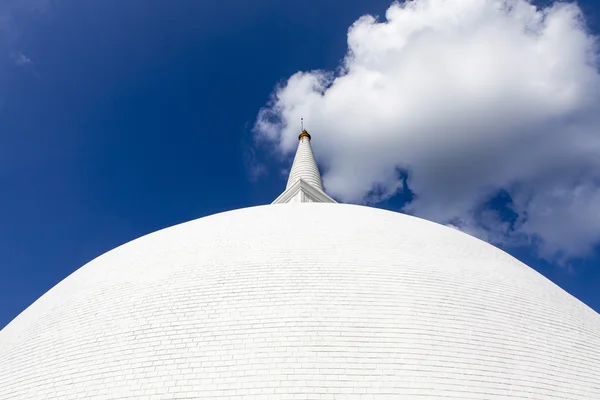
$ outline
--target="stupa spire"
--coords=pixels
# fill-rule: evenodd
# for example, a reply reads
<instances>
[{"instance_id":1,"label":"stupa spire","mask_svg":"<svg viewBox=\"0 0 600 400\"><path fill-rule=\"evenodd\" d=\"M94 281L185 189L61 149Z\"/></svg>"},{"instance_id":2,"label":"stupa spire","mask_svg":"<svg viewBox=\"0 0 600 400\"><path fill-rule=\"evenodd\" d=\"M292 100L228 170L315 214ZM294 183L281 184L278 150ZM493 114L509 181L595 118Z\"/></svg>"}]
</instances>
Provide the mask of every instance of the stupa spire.
<instances>
[{"instance_id":1,"label":"stupa spire","mask_svg":"<svg viewBox=\"0 0 600 400\"><path fill-rule=\"evenodd\" d=\"M318 168L311 146L311 136L305 128L304 130L303 118L300 123L302 131L298 137L299 141L297 150L287 182L286 189L273 203L305 202L335 202L324 191L321 175Z\"/></svg>"},{"instance_id":2,"label":"stupa spire","mask_svg":"<svg viewBox=\"0 0 600 400\"><path fill-rule=\"evenodd\" d=\"M286 189L290 188L294 183L300 179L304 180L305 182L322 191L324 190L320 173L314 157L310 142L311 140L311 135L303 128L299 136L299 142L296 154L292 166L286 187Z\"/></svg>"}]
</instances>

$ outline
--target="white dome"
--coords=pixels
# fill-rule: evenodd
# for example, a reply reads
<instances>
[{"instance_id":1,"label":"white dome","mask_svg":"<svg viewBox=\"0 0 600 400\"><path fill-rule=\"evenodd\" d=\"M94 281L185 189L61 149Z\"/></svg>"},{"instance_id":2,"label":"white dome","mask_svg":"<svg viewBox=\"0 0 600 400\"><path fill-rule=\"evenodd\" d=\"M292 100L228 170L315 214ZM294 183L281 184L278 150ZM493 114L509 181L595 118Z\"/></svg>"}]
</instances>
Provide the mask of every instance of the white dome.
<instances>
[{"instance_id":1,"label":"white dome","mask_svg":"<svg viewBox=\"0 0 600 400\"><path fill-rule=\"evenodd\" d=\"M600 316L538 273L494 247L455 230L412 217L371 208L336 204L286 204L250 208L214 215L156 232L120 247L92 261L50 290L0 332L0 399L150 399L243 398L335 398L366 398L541 399L600 399Z\"/></svg>"}]
</instances>

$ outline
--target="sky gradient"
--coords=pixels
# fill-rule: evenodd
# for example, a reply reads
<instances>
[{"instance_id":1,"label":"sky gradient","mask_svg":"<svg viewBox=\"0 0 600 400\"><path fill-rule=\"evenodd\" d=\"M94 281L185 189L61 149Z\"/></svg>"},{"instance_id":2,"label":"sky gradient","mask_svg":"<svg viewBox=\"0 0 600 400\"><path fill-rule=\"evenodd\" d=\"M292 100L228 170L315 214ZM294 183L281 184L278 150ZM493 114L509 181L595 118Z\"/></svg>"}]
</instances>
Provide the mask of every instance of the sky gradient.
<instances>
[{"instance_id":1,"label":"sky gradient","mask_svg":"<svg viewBox=\"0 0 600 400\"><path fill-rule=\"evenodd\" d=\"M335 0L231 2L182 0L175 2L145 1L22 1L0 5L0 185L0 328L53 286L87 262L113 248L155 230L222 211L270 203L285 187L286 176L281 172L292 160L253 144L253 127L259 110L268 102L275 87L297 72L318 69L335 70L346 53L348 27L363 14L383 15L391 2L348 0L342 6ZM530 248L506 249L585 303L600 312L600 252L564 268L539 259ZM591 32L600 33L600 5L590 0L581 2ZM373 205L397 211L408 200L404 193ZM313 132L313 147L319 147L319 136Z\"/></svg>"}]
</instances>

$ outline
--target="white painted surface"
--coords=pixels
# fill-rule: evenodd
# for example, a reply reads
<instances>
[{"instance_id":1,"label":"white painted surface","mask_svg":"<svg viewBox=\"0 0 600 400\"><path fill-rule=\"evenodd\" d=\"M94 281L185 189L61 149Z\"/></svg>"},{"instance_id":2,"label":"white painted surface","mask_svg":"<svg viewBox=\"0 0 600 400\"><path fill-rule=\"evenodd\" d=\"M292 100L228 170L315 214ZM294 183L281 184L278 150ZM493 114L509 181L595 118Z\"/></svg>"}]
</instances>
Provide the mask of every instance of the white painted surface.
<instances>
[{"instance_id":1,"label":"white painted surface","mask_svg":"<svg viewBox=\"0 0 600 400\"><path fill-rule=\"evenodd\" d=\"M326 194L323 188L322 179L311 148L309 136L300 135L298 148L289 175L287 185L285 191L274 200L272 204L295 203L310 203L314 202L331 203L336 203L336 201Z\"/></svg>"},{"instance_id":2,"label":"white painted surface","mask_svg":"<svg viewBox=\"0 0 600 400\"><path fill-rule=\"evenodd\" d=\"M307 183L302 179L298 179L293 185L289 187L271 203L274 204L293 203L308 202L336 203L336 201L320 190Z\"/></svg>"},{"instance_id":3,"label":"white painted surface","mask_svg":"<svg viewBox=\"0 0 600 400\"><path fill-rule=\"evenodd\" d=\"M324 190L320 173L314 157L310 143L310 139L307 137L301 137L288 179L286 189L290 189L298 180L302 179L307 183L323 192Z\"/></svg>"},{"instance_id":4,"label":"white painted surface","mask_svg":"<svg viewBox=\"0 0 600 400\"><path fill-rule=\"evenodd\" d=\"M0 332L0 399L194 399L199 398L350 399L354 398L535 399L600 399L600 316L539 274L498 249L452 229L407 216L365 207L313 203L263 206L219 214L156 232L113 250L81 268L43 296Z\"/></svg>"}]
</instances>

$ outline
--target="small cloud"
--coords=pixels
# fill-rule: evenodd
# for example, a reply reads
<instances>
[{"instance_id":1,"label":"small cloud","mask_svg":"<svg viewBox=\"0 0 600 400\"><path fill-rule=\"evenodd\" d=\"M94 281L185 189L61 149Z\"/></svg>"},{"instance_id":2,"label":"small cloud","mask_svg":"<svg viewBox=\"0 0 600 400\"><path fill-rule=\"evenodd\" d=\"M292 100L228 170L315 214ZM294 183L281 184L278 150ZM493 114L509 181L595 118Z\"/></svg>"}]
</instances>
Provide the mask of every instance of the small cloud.
<instances>
[{"instance_id":1,"label":"small cloud","mask_svg":"<svg viewBox=\"0 0 600 400\"><path fill-rule=\"evenodd\" d=\"M246 170L248 171L250 180L254 182L266 175L267 175L268 171L266 165L258 161L254 149L250 149L245 152L244 159L246 166Z\"/></svg>"},{"instance_id":2,"label":"small cloud","mask_svg":"<svg viewBox=\"0 0 600 400\"><path fill-rule=\"evenodd\" d=\"M31 58L20 52L19 52L13 55L13 61L14 61L16 65L21 66L33 65L33 62Z\"/></svg>"},{"instance_id":3,"label":"small cloud","mask_svg":"<svg viewBox=\"0 0 600 400\"><path fill-rule=\"evenodd\" d=\"M267 168L264 164L260 163L255 163L249 166L250 179L253 181L256 181L263 176L267 175Z\"/></svg>"},{"instance_id":4,"label":"small cloud","mask_svg":"<svg viewBox=\"0 0 600 400\"><path fill-rule=\"evenodd\" d=\"M13 53L12 59L14 63L17 67L22 68L31 72L34 76L39 78L39 74L36 69L35 65L32 59L21 52Z\"/></svg>"}]
</instances>

